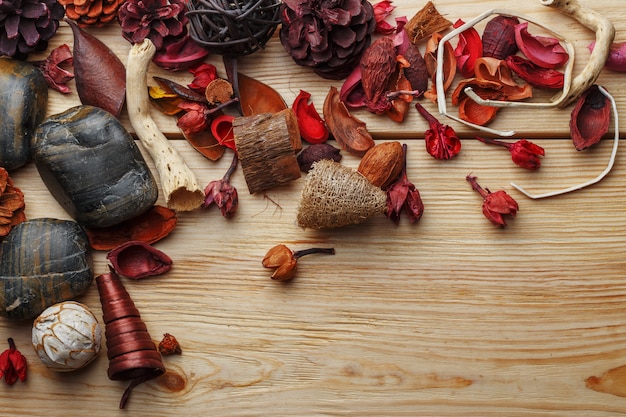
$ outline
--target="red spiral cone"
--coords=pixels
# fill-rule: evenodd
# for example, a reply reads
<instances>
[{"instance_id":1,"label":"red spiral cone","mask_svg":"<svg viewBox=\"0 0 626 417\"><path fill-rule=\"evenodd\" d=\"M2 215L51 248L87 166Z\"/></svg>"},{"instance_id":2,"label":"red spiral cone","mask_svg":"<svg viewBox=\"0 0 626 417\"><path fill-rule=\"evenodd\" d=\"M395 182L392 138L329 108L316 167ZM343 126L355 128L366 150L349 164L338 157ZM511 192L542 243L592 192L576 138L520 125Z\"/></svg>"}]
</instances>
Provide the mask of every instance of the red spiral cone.
<instances>
[{"instance_id":1,"label":"red spiral cone","mask_svg":"<svg viewBox=\"0 0 626 417\"><path fill-rule=\"evenodd\" d=\"M164 373L165 369L158 351L147 330L146 326L133 302L117 274L111 268L111 272L96 276L96 281L102 307L107 349L107 356L109 360L108 377L112 380L133 380L121 399L120 408L124 408L133 388L139 384Z\"/></svg>"}]
</instances>

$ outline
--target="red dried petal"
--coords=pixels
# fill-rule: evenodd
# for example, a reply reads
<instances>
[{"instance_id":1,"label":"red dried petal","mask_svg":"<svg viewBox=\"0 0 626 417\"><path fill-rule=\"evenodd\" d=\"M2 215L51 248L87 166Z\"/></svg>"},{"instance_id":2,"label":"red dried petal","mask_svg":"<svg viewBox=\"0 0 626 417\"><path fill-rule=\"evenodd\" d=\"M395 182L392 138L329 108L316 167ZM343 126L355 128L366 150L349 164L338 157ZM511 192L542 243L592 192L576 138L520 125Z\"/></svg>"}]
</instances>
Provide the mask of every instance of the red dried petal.
<instances>
[{"instance_id":1,"label":"red dried petal","mask_svg":"<svg viewBox=\"0 0 626 417\"><path fill-rule=\"evenodd\" d=\"M568 61L569 57L568 53L556 38L544 36L534 36L528 32L528 22L524 22L515 26L515 35L516 43L521 52L532 62L537 65L544 68L556 68L563 65Z\"/></svg>"},{"instance_id":2,"label":"red dried petal","mask_svg":"<svg viewBox=\"0 0 626 417\"><path fill-rule=\"evenodd\" d=\"M219 144L226 146L236 151L233 129L233 123L234 117L230 115L223 114L213 118L210 125L211 133L215 137Z\"/></svg>"},{"instance_id":3,"label":"red dried petal","mask_svg":"<svg viewBox=\"0 0 626 417\"><path fill-rule=\"evenodd\" d=\"M392 34L397 28L393 26L384 20L390 16L393 11L396 7L392 5L392 0L383 0L373 5L374 16L376 23L376 27L375 31L380 34L387 35Z\"/></svg>"},{"instance_id":4,"label":"red dried petal","mask_svg":"<svg viewBox=\"0 0 626 417\"><path fill-rule=\"evenodd\" d=\"M315 108L314 104L309 102L311 94L301 89L300 92L294 101L292 107L297 118L300 133L303 139L312 144L317 144L325 142L329 137L329 131L325 123Z\"/></svg>"},{"instance_id":5,"label":"red dried petal","mask_svg":"<svg viewBox=\"0 0 626 417\"><path fill-rule=\"evenodd\" d=\"M474 27L470 27L459 34L459 40L454 52L457 62L457 67L460 73L465 77L472 77L474 74L475 61L482 56L483 48L481 37ZM453 24L454 28L458 28L464 24L463 20L459 19Z\"/></svg>"},{"instance_id":6,"label":"red dried petal","mask_svg":"<svg viewBox=\"0 0 626 417\"><path fill-rule=\"evenodd\" d=\"M543 68L536 65L529 60L528 60L516 55L513 55L506 58L505 62L507 66L521 78L533 86L538 88L555 89L561 89L564 85L564 73L554 69Z\"/></svg>"},{"instance_id":7,"label":"red dried petal","mask_svg":"<svg viewBox=\"0 0 626 417\"><path fill-rule=\"evenodd\" d=\"M189 68L189 72L194 76L192 83L188 84L189 88L198 92L204 94L207 86L209 83L217 78L217 70L215 66L211 64L205 63L201 63Z\"/></svg>"},{"instance_id":8,"label":"red dried petal","mask_svg":"<svg viewBox=\"0 0 626 417\"><path fill-rule=\"evenodd\" d=\"M416 102L415 106L418 111L429 123L430 129L425 132L425 140L427 152L435 158L444 160L451 159L459 153L461 149L461 142L453 128L448 125L443 125L420 104Z\"/></svg>"}]
</instances>

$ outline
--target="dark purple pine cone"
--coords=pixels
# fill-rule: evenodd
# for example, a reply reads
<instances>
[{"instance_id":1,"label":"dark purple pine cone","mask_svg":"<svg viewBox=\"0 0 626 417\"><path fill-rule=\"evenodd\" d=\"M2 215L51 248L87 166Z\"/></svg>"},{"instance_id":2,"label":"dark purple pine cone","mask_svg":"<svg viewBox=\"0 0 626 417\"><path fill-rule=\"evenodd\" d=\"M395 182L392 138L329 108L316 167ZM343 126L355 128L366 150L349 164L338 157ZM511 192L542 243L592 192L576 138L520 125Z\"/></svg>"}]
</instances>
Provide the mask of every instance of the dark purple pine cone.
<instances>
[{"instance_id":1,"label":"dark purple pine cone","mask_svg":"<svg viewBox=\"0 0 626 417\"><path fill-rule=\"evenodd\" d=\"M40 52L47 48L49 39L55 34L59 26L59 22L65 14L65 9L55 0L0 0L0 25L2 29L0 36L0 54L19 59L26 59L31 52Z\"/></svg>"},{"instance_id":2,"label":"dark purple pine cone","mask_svg":"<svg viewBox=\"0 0 626 417\"><path fill-rule=\"evenodd\" d=\"M312 67L317 74L328 79L342 79L348 76L353 69L359 62L361 55L369 45L376 24L372 7L368 0L284 0L281 9L281 22L280 39L284 47L298 65Z\"/></svg>"}]
</instances>

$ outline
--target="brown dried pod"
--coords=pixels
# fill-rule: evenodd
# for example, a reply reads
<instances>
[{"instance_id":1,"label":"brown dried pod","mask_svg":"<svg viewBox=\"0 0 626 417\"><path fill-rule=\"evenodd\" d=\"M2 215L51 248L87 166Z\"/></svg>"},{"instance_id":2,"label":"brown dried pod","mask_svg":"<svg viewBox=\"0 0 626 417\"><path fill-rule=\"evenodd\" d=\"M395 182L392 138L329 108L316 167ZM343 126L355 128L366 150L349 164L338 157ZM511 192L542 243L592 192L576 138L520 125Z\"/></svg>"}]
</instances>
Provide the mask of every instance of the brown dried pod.
<instances>
[{"instance_id":1,"label":"brown dried pod","mask_svg":"<svg viewBox=\"0 0 626 417\"><path fill-rule=\"evenodd\" d=\"M357 156L363 156L371 147L375 146L375 142L370 134L367 130L365 122L352 115L340 98L339 92L336 87L331 86L323 107L323 113L325 121L329 130L341 148Z\"/></svg>"},{"instance_id":2,"label":"brown dried pod","mask_svg":"<svg viewBox=\"0 0 626 417\"><path fill-rule=\"evenodd\" d=\"M404 58L409 62L410 66L404 68L404 74L411 85L412 89L421 92L425 92L427 89L430 76L426 67L426 62L418 47L411 43L410 42L404 54Z\"/></svg>"},{"instance_id":3,"label":"brown dried pod","mask_svg":"<svg viewBox=\"0 0 626 417\"><path fill-rule=\"evenodd\" d=\"M297 214L297 223L300 227L318 229L334 228L352 224L358 224L375 215L383 213L386 209L387 196L385 192L372 184L363 176L353 169L331 160L322 160L316 163L307 175L300 199Z\"/></svg>"},{"instance_id":4,"label":"brown dried pod","mask_svg":"<svg viewBox=\"0 0 626 417\"><path fill-rule=\"evenodd\" d=\"M421 40L429 37L436 32L441 32L452 26L452 23L441 15L435 7L432 1L428 1L427 4L414 15L405 26L405 31L407 32L410 42L416 44Z\"/></svg>"},{"instance_id":5,"label":"brown dried pod","mask_svg":"<svg viewBox=\"0 0 626 417\"><path fill-rule=\"evenodd\" d=\"M498 15L488 21L485 27L482 38L483 52L483 56L487 57L491 57L503 60L509 56L515 54L518 50L515 38L515 26L520 23L518 18L514 16Z\"/></svg>"},{"instance_id":6,"label":"brown dried pod","mask_svg":"<svg viewBox=\"0 0 626 417\"><path fill-rule=\"evenodd\" d=\"M116 272L121 275L131 279L139 279L162 274L170 270L172 265L172 259L163 252L146 243L139 241L129 241L118 246L107 254L107 258L111 263Z\"/></svg>"},{"instance_id":7,"label":"brown dried pod","mask_svg":"<svg viewBox=\"0 0 626 417\"><path fill-rule=\"evenodd\" d=\"M301 171L308 173L315 162L325 159L329 159L337 162L341 161L342 157L340 150L327 143L321 143L317 144L312 144L298 154L297 159Z\"/></svg>"},{"instance_id":8,"label":"brown dried pod","mask_svg":"<svg viewBox=\"0 0 626 417\"><path fill-rule=\"evenodd\" d=\"M611 106L609 100L600 90L597 85L592 85L578 100L572 112L570 122L570 132L575 148L579 151L583 150L595 144L601 140L602 136L608 132L610 121Z\"/></svg>"},{"instance_id":9,"label":"brown dried pod","mask_svg":"<svg viewBox=\"0 0 626 417\"><path fill-rule=\"evenodd\" d=\"M232 97L234 93L232 84L228 81L224 79L220 78L216 78L207 85L205 89L205 98L209 103L214 105L220 103L227 103Z\"/></svg>"},{"instance_id":10,"label":"brown dried pod","mask_svg":"<svg viewBox=\"0 0 626 417\"><path fill-rule=\"evenodd\" d=\"M73 54L73 62L75 77L76 89L82 104L91 105L104 109L116 117L120 116L125 101L126 89L126 68L117 55L99 39L81 29L75 22L66 19L72 31L74 39Z\"/></svg>"},{"instance_id":11,"label":"brown dried pod","mask_svg":"<svg viewBox=\"0 0 626 417\"><path fill-rule=\"evenodd\" d=\"M402 170L404 162L404 153L402 145L396 140L391 142L385 142L378 144L366 152L361 160L357 170L374 185L384 189L397 179Z\"/></svg>"},{"instance_id":12,"label":"brown dried pod","mask_svg":"<svg viewBox=\"0 0 626 417\"><path fill-rule=\"evenodd\" d=\"M386 91L388 83L396 68L396 52L394 42L391 37L385 36L377 40L369 47L364 52L360 60L361 78L362 85L368 105L370 109L378 107L378 103L381 99ZM382 108L383 113L386 108Z\"/></svg>"},{"instance_id":13,"label":"brown dried pod","mask_svg":"<svg viewBox=\"0 0 626 417\"><path fill-rule=\"evenodd\" d=\"M251 116L264 113L276 113L288 108L288 107L281 95L270 86L238 72L237 77L238 93L241 109L244 116Z\"/></svg>"},{"instance_id":14,"label":"brown dried pod","mask_svg":"<svg viewBox=\"0 0 626 417\"><path fill-rule=\"evenodd\" d=\"M107 339L107 356L109 360L108 377L112 380L132 380L121 399L119 407L124 408L133 388L139 384L148 380L162 375L165 371L160 355L128 293L116 272L112 270L95 278L100 296L105 326L105 335Z\"/></svg>"},{"instance_id":15,"label":"brown dried pod","mask_svg":"<svg viewBox=\"0 0 626 417\"><path fill-rule=\"evenodd\" d=\"M177 220L176 211L160 205L155 205L145 213L141 215L117 225L105 228L85 228L88 237L90 245L94 250L111 250L128 241L140 241L150 244L157 242L170 234L177 224Z\"/></svg>"}]
</instances>

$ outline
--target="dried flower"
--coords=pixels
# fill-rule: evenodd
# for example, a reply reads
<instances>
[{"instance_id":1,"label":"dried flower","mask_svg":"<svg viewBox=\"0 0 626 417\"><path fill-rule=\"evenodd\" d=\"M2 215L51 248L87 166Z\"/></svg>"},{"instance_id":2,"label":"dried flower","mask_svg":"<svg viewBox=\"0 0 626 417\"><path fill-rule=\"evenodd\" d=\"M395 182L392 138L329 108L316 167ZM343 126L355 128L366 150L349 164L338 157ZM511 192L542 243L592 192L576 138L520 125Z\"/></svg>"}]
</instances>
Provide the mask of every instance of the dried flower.
<instances>
[{"instance_id":1,"label":"dried flower","mask_svg":"<svg viewBox=\"0 0 626 417\"><path fill-rule=\"evenodd\" d=\"M303 151L298 154L297 159L301 171L308 173L311 169L314 163L324 159L328 159L337 162L341 161L342 157L340 150L325 142L326 143L313 144L304 149Z\"/></svg>"},{"instance_id":2,"label":"dried flower","mask_svg":"<svg viewBox=\"0 0 626 417\"><path fill-rule=\"evenodd\" d=\"M554 69L543 68L536 65L530 61L518 55L511 55L505 59L506 65L522 79L529 83L531 85L538 88L553 89L561 89L564 85L564 73Z\"/></svg>"},{"instance_id":3,"label":"dried flower","mask_svg":"<svg viewBox=\"0 0 626 417\"><path fill-rule=\"evenodd\" d=\"M188 84L189 88L199 93L204 94L207 86L209 83L217 78L217 71L216 67L212 64L205 63L201 63L190 68L189 71L194 77L192 83Z\"/></svg>"},{"instance_id":4,"label":"dried flower","mask_svg":"<svg viewBox=\"0 0 626 417\"><path fill-rule=\"evenodd\" d=\"M209 128L210 122L208 115L210 110L207 104L193 101L184 100L178 104L178 107L186 112L177 120L177 125L185 135L199 132Z\"/></svg>"},{"instance_id":5,"label":"dried flower","mask_svg":"<svg viewBox=\"0 0 626 417\"><path fill-rule=\"evenodd\" d=\"M234 138L233 127L234 116L225 114L220 114L222 115L217 116L212 119L210 124L211 132L216 139L219 144L228 147L232 149L236 152L236 147Z\"/></svg>"},{"instance_id":6,"label":"dried flower","mask_svg":"<svg viewBox=\"0 0 626 417\"><path fill-rule=\"evenodd\" d=\"M203 61L208 56L208 51L198 44L195 40L190 37L188 32L181 36L168 36L164 38L162 48L156 51L152 61L157 65L162 68L169 71L175 71L184 70Z\"/></svg>"},{"instance_id":7,"label":"dried flower","mask_svg":"<svg viewBox=\"0 0 626 417\"><path fill-rule=\"evenodd\" d=\"M544 36L533 36L528 31L528 22L524 22L515 26L515 35L516 43L519 49L530 61L539 66L545 68L556 68L566 63L570 57L557 38Z\"/></svg>"},{"instance_id":8,"label":"dried flower","mask_svg":"<svg viewBox=\"0 0 626 417\"><path fill-rule=\"evenodd\" d=\"M540 156L544 156L545 152L543 148L525 139L522 139L515 142L504 142L504 141L476 136L476 139L484 143L505 147L510 151L513 162L519 166L531 170L539 169L541 163Z\"/></svg>"},{"instance_id":9,"label":"dried flower","mask_svg":"<svg viewBox=\"0 0 626 417\"><path fill-rule=\"evenodd\" d=\"M451 159L459 153L461 148L461 142L453 128L448 125L443 125L419 103L414 104L418 112L425 118L429 125L429 129L425 133L425 138L426 148L429 154L435 158L444 160Z\"/></svg>"},{"instance_id":10,"label":"dried flower","mask_svg":"<svg viewBox=\"0 0 626 417\"><path fill-rule=\"evenodd\" d=\"M610 106L609 99L602 93L597 85L593 85L585 91L577 101L575 106L571 114L570 125L570 132L575 148L579 151L583 150L599 142L604 134L608 132L610 121Z\"/></svg>"},{"instance_id":11,"label":"dried flower","mask_svg":"<svg viewBox=\"0 0 626 417\"><path fill-rule=\"evenodd\" d=\"M158 345L158 350L162 356L167 356L177 354L182 354L182 350L176 338L172 335L168 333L164 333L162 341Z\"/></svg>"},{"instance_id":12,"label":"dried flower","mask_svg":"<svg viewBox=\"0 0 626 417\"><path fill-rule=\"evenodd\" d=\"M314 104L309 102L311 95L307 91L300 90L300 92L293 102L292 108L296 116L300 133L303 139L312 144L319 144L325 142L329 137L329 131L325 123L315 108Z\"/></svg>"},{"instance_id":13,"label":"dried flower","mask_svg":"<svg viewBox=\"0 0 626 417\"><path fill-rule=\"evenodd\" d=\"M504 215L508 215L515 217L518 210L519 210L518 203L509 195L504 190L499 190L493 193L487 189L483 189L477 182L477 177L469 175L465 178L471 185L473 190L477 191L483 198L483 202L482 211L486 218L495 225L503 227L507 225L503 217Z\"/></svg>"},{"instance_id":14,"label":"dried flower","mask_svg":"<svg viewBox=\"0 0 626 417\"><path fill-rule=\"evenodd\" d=\"M408 180L407 174L406 159L407 145L403 143L402 147L404 152L404 162L400 178L387 189L387 207L386 214L394 223L399 224L401 211L405 209L409 217L409 220L412 225L422 217L424 210L424 206L422 202L420 194L413 183Z\"/></svg>"},{"instance_id":15,"label":"dried flower","mask_svg":"<svg viewBox=\"0 0 626 417\"><path fill-rule=\"evenodd\" d=\"M238 194L236 188L229 184L230 177L235 170L238 164L238 156L235 152L231 165L221 180L212 181L205 187L205 199L202 205L203 208L207 208L213 204L217 205L221 210L223 217L228 218L232 217L236 212L238 205Z\"/></svg>"},{"instance_id":16,"label":"dried flower","mask_svg":"<svg viewBox=\"0 0 626 417\"><path fill-rule=\"evenodd\" d=\"M25 203L23 191L13 185L13 182L6 168L0 167L0 238L9 234L13 227L25 221Z\"/></svg>"},{"instance_id":17,"label":"dried flower","mask_svg":"<svg viewBox=\"0 0 626 417\"><path fill-rule=\"evenodd\" d=\"M67 44L62 44L53 50L45 60L33 62L33 64L40 68L49 87L65 94L70 93L70 89L67 85L74 77L73 73L62 67L67 66L71 66L73 63L73 59L71 51Z\"/></svg>"},{"instance_id":18,"label":"dried flower","mask_svg":"<svg viewBox=\"0 0 626 417\"><path fill-rule=\"evenodd\" d=\"M30 53L46 50L49 41L56 32L59 26L59 21L65 14L65 8L55 0L0 0L0 12L0 54L19 59L25 59Z\"/></svg>"},{"instance_id":19,"label":"dried flower","mask_svg":"<svg viewBox=\"0 0 626 417\"><path fill-rule=\"evenodd\" d=\"M4 351L0 356L0 380L3 376L7 385L13 385L18 379L21 381L25 381L27 374L27 365L26 358L17 350L13 339L8 337L9 348Z\"/></svg>"},{"instance_id":20,"label":"dried flower","mask_svg":"<svg viewBox=\"0 0 626 417\"><path fill-rule=\"evenodd\" d=\"M358 63L363 52L369 46L371 39L371 33L375 30L376 24L372 5L366 0L285 0L281 6L281 21L280 38L282 45L298 65L312 67L317 74L325 78L334 79L341 79L346 77Z\"/></svg>"},{"instance_id":21,"label":"dried flower","mask_svg":"<svg viewBox=\"0 0 626 417\"><path fill-rule=\"evenodd\" d=\"M275 268L275 270L271 276L272 279L279 281L286 281L291 279L295 276L297 269L297 262L300 257L310 254L317 253L335 254L334 248L313 248L297 251L293 251L283 244L279 244L268 251L262 261L263 266L267 268Z\"/></svg>"},{"instance_id":22,"label":"dried flower","mask_svg":"<svg viewBox=\"0 0 626 417\"><path fill-rule=\"evenodd\" d=\"M482 49L483 51L482 41L480 36L473 26L458 34L459 40L454 52L457 62L457 67L460 73L465 77L472 77L474 74L474 67L477 59L482 56ZM463 25L465 21L458 19L452 27L457 28Z\"/></svg>"},{"instance_id":23,"label":"dried flower","mask_svg":"<svg viewBox=\"0 0 626 417\"><path fill-rule=\"evenodd\" d=\"M512 16L498 15L488 21L485 27L482 38L483 50L482 56L487 57L491 57L499 59L504 59L509 56L514 54L519 50L515 41L515 27L519 22L519 18Z\"/></svg>"},{"instance_id":24,"label":"dried flower","mask_svg":"<svg viewBox=\"0 0 626 417\"><path fill-rule=\"evenodd\" d=\"M376 32L383 35L389 35L395 32L396 28L384 20L390 16L393 11L396 7L392 5L392 0L383 0L373 5L374 16L376 23Z\"/></svg>"}]
</instances>

